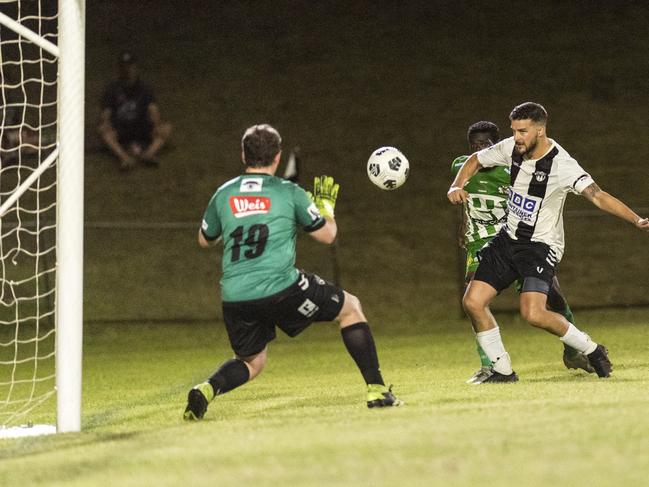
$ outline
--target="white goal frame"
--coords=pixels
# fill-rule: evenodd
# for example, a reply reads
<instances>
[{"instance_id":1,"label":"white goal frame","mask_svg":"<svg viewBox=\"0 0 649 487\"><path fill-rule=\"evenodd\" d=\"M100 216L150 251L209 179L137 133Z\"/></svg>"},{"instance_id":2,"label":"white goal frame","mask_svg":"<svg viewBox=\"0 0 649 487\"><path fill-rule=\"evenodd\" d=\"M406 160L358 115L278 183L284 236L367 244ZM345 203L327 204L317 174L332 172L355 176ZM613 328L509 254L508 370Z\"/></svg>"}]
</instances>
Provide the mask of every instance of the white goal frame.
<instances>
[{"instance_id":1,"label":"white goal frame","mask_svg":"<svg viewBox=\"0 0 649 487\"><path fill-rule=\"evenodd\" d=\"M57 432L78 432L81 428L81 395L83 316L83 273L84 185L84 115L85 73L85 0L59 0L59 77L58 82L59 104L58 128L60 146L57 188L57 215L56 346L57 428Z\"/></svg>"},{"instance_id":2,"label":"white goal frame","mask_svg":"<svg viewBox=\"0 0 649 487\"><path fill-rule=\"evenodd\" d=\"M58 0L58 46L41 37L0 12L0 22L58 58L58 124L57 205L56 251L57 259L56 286L56 353L55 358L57 406L57 433L81 431L81 398L83 311L83 231L84 127L85 49L85 0ZM56 158L56 150L14 194L4 202L0 210L2 215Z\"/></svg>"}]
</instances>

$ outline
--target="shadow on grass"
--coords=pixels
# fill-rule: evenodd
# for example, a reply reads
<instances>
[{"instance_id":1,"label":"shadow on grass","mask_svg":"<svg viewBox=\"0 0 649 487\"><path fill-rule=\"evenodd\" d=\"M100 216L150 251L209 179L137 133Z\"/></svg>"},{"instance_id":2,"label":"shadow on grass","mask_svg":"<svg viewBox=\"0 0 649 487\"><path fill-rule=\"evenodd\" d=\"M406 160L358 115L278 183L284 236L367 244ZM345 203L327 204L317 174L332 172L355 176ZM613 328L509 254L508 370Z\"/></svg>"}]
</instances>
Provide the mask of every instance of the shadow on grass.
<instances>
[{"instance_id":1,"label":"shadow on grass","mask_svg":"<svg viewBox=\"0 0 649 487\"><path fill-rule=\"evenodd\" d=\"M166 405L175 404L175 399L181 396L185 399L184 393L186 392L185 386L178 385L178 386L162 391L138 397L137 401L131 400L112 404L107 406L107 409L97 411L87 415L83 419L84 430L90 433L94 430L118 425L141 424L152 416L151 409L162 410ZM179 418L181 414L181 408L185 407L185 402L178 402ZM142 408L142 412L134 412ZM147 430L140 428L140 432Z\"/></svg>"},{"instance_id":2,"label":"shadow on grass","mask_svg":"<svg viewBox=\"0 0 649 487\"><path fill-rule=\"evenodd\" d=\"M561 375L539 378L526 379L522 378L520 382L527 383L584 383L590 381L597 382L601 381L602 382L628 383L641 382L646 382L646 378L616 377L615 370L610 378L598 378L595 374L583 375Z\"/></svg>"},{"instance_id":3,"label":"shadow on grass","mask_svg":"<svg viewBox=\"0 0 649 487\"><path fill-rule=\"evenodd\" d=\"M57 450L57 451L93 445L106 442L115 442L129 440L139 435L139 431L128 431L130 432L110 433L76 433L60 434L43 437L33 437L4 440L0 452L0 460L21 458L25 458Z\"/></svg>"}]
</instances>

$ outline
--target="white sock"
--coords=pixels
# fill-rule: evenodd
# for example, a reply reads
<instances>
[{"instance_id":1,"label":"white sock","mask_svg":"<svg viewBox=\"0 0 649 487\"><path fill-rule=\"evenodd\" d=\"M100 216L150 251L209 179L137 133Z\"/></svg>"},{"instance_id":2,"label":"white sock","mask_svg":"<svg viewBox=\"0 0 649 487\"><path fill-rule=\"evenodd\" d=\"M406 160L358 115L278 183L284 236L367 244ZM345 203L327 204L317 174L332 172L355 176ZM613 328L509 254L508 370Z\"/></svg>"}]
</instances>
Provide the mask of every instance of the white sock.
<instances>
[{"instance_id":1,"label":"white sock","mask_svg":"<svg viewBox=\"0 0 649 487\"><path fill-rule=\"evenodd\" d=\"M476 333L476 337L478 342L492 363L493 370L504 375L509 375L513 373L510 358L504 347L500 334L499 327L497 326L490 330Z\"/></svg>"},{"instance_id":2,"label":"white sock","mask_svg":"<svg viewBox=\"0 0 649 487\"><path fill-rule=\"evenodd\" d=\"M570 347L575 349L582 353L589 354L596 349L597 345L588 335L581 331L571 323L570 323L566 334L560 338L561 341Z\"/></svg>"}]
</instances>

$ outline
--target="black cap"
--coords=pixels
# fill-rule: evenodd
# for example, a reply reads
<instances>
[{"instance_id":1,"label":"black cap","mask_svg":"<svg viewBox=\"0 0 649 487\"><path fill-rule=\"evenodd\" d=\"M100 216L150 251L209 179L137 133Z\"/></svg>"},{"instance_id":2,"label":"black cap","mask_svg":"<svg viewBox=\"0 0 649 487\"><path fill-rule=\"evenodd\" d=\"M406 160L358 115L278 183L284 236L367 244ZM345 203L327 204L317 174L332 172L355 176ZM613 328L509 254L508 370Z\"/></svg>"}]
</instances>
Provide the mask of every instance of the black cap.
<instances>
[{"instance_id":1,"label":"black cap","mask_svg":"<svg viewBox=\"0 0 649 487\"><path fill-rule=\"evenodd\" d=\"M135 56L129 51L125 51L121 53L120 54L118 60L119 64L122 65L126 65L133 64L137 61L136 60Z\"/></svg>"}]
</instances>

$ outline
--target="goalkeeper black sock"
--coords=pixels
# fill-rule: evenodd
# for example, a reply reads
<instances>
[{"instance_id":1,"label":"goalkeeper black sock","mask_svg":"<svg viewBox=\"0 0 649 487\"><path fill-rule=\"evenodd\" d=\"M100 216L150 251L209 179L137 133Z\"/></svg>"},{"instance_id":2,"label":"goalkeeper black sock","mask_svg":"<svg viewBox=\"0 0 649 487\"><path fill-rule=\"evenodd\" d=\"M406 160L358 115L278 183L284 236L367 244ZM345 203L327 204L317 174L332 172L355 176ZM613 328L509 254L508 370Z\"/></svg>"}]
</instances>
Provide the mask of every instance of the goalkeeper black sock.
<instances>
[{"instance_id":1,"label":"goalkeeper black sock","mask_svg":"<svg viewBox=\"0 0 649 487\"><path fill-rule=\"evenodd\" d=\"M378 358L374 341L369 327L366 322L360 322L340 329L343 341L349 353L357 365L364 379L367 384L378 384L385 385L380 372Z\"/></svg>"},{"instance_id":2,"label":"goalkeeper black sock","mask_svg":"<svg viewBox=\"0 0 649 487\"><path fill-rule=\"evenodd\" d=\"M221 365L219 368L208 380L214 391L214 395L223 394L244 384L249 380L250 374L248 367L242 360L236 359L230 359Z\"/></svg>"}]
</instances>

